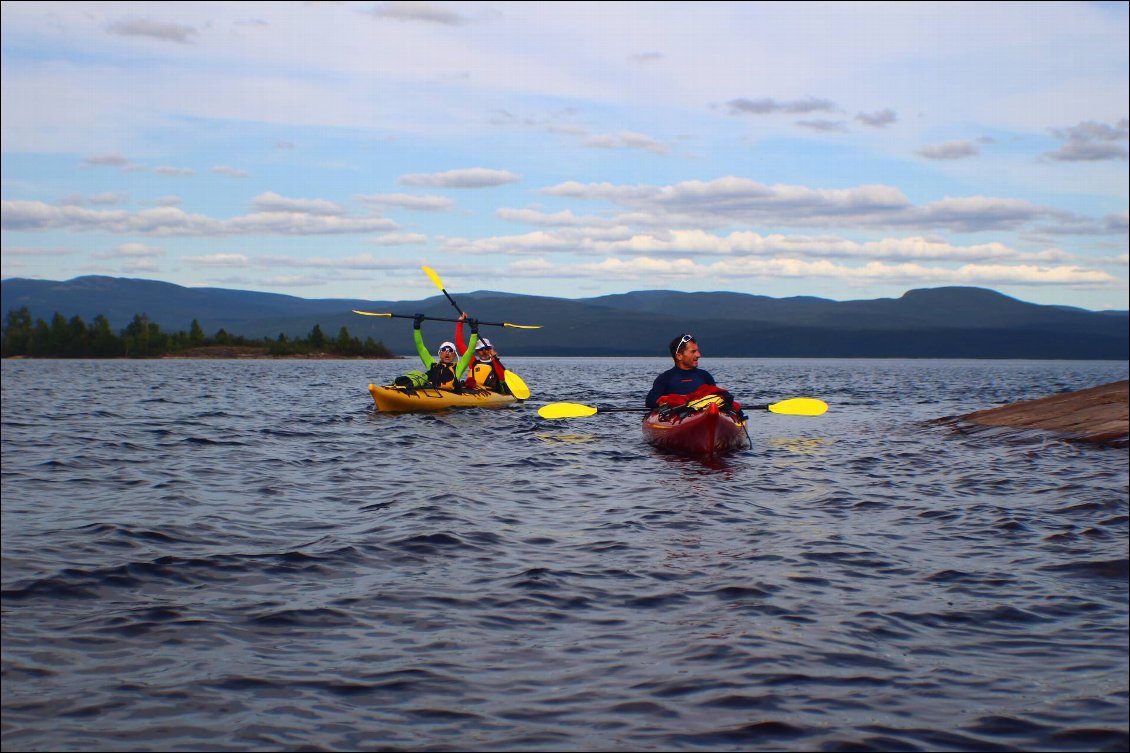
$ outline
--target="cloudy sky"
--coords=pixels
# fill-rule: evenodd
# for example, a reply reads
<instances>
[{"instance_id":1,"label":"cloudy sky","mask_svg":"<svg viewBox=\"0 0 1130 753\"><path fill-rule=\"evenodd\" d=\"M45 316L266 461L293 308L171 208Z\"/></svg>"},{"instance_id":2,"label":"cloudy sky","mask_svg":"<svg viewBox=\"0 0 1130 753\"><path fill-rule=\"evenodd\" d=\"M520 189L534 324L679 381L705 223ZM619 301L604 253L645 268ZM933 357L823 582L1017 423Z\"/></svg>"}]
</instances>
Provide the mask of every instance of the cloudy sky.
<instances>
[{"instance_id":1,"label":"cloudy sky","mask_svg":"<svg viewBox=\"0 0 1130 753\"><path fill-rule=\"evenodd\" d=\"M1128 308L1128 3L859 3L65 2L5 2L2 12L2 276L54 279L95 273L324 298L409 299L437 293L419 266L431 265L452 292L486 289L574 298L643 289L729 290L774 296L815 295L839 300L897 296L911 288L968 285L992 288L1024 300L1097 309Z\"/></svg>"}]
</instances>

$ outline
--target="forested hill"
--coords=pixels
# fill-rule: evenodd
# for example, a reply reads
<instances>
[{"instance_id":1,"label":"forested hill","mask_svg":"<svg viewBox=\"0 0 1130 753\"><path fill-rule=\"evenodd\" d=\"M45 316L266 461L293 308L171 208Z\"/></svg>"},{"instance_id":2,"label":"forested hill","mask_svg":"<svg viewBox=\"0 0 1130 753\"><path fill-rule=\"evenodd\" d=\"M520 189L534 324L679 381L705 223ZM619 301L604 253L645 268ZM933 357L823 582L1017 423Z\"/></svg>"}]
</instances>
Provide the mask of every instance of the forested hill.
<instances>
[{"instance_id":1,"label":"forested hill","mask_svg":"<svg viewBox=\"0 0 1130 753\"><path fill-rule=\"evenodd\" d=\"M582 299L551 298L483 291L458 295L459 304L480 320L544 325L539 330L484 328L504 356L664 356L670 339L686 331L694 334L710 357L888 357L1104 359L1126 360L1130 355L1127 311L1094 312L1075 308L1032 304L982 288L947 287L910 290L898 298L839 302L815 297L775 298L731 292L685 293L669 291L644 291ZM114 328L124 328L139 313L169 331L188 330L195 319L208 334L220 330L252 338L303 337L316 325L329 334L343 327L363 339L370 337L403 354L413 354L410 320L357 316L351 309L452 318L456 313L442 295L413 301L341 299L305 299L287 295L214 288L191 288L149 280L88 276L60 282L14 278L2 281L2 313L26 307L33 318L49 320L57 313L90 321L102 314ZM450 323L425 323L425 340L430 343L452 337Z\"/></svg>"}]
</instances>

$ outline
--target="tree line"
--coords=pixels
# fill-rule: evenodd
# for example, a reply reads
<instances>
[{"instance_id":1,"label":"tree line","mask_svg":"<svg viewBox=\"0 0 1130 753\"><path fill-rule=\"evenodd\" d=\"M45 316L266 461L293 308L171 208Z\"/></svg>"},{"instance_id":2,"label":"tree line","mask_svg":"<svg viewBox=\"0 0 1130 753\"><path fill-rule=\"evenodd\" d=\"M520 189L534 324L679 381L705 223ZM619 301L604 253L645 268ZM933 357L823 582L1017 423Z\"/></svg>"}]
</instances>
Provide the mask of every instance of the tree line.
<instances>
[{"instance_id":1,"label":"tree line","mask_svg":"<svg viewBox=\"0 0 1130 753\"><path fill-rule=\"evenodd\" d=\"M57 311L49 324L42 319L33 320L27 307L8 311L0 343L0 355L6 358L16 356L51 358L152 358L186 353L195 348L217 346L265 348L270 356L289 356L319 354L369 358L390 358L394 356L384 344L369 337L363 342L342 326L336 338L327 337L317 323L305 338L289 338L281 332L276 339L254 339L228 333L222 327L211 337L206 335L198 321L194 318L188 332L166 333L145 314L137 314L126 327L114 333L106 316L99 314L89 326L77 315L68 320Z\"/></svg>"}]
</instances>

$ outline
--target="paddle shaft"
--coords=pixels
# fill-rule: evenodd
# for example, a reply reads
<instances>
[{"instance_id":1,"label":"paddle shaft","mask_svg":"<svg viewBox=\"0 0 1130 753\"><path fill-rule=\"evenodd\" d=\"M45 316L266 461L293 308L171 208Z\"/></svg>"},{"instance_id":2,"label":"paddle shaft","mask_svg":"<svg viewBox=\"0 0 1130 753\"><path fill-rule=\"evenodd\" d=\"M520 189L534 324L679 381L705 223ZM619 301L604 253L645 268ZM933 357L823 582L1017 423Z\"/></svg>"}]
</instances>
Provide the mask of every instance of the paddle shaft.
<instances>
[{"instance_id":1,"label":"paddle shaft","mask_svg":"<svg viewBox=\"0 0 1130 753\"><path fill-rule=\"evenodd\" d=\"M461 315L465 315L465 313L458 305L449 293L442 287L441 290L445 296L453 306Z\"/></svg>"},{"instance_id":2,"label":"paddle shaft","mask_svg":"<svg viewBox=\"0 0 1130 753\"><path fill-rule=\"evenodd\" d=\"M369 312L357 310L351 310L355 313L368 316L376 316L397 318L416 319L417 315L410 315L393 313L373 312ZM524 328L531 325L516 325L504 322L483 322L481 321L477 323L481 326L495 326ZM435 321L450 322L469 321L458 319L429 316L425 315L420 317L424 320Z\"/></svg>"},{"instance_id":3,"label":"paddle shaft","mask_svg":"<svg viewBox=\"0 0 1130 753\"><path fill-rule=\"evenodd\" d=\"M624 412L649 412L653 409L645 407L619 407L609 408L597 407L597 413ZM769 410L771 406L767 404L759 405L747 405L743 404L741 409L760 410Z\"/></svg>"},{"instance_id":4,"label":"paddle shaft","mask_svg":"<svg viewBox=\"0 0 1130 753\"><path fill-rule=\"evenodd\" d=\"M551 403L538 408L539 417L552 419L565 418L581 418L600 413L623 412L643 413L652 410L646 407L601 407L572 403ZM822 401L810 398L794 398L771 404L747 405L742 407L752 410L765 410L777 414L815 416L822 415L827 409L827 405Z\"/></svg>"}]
</instances>

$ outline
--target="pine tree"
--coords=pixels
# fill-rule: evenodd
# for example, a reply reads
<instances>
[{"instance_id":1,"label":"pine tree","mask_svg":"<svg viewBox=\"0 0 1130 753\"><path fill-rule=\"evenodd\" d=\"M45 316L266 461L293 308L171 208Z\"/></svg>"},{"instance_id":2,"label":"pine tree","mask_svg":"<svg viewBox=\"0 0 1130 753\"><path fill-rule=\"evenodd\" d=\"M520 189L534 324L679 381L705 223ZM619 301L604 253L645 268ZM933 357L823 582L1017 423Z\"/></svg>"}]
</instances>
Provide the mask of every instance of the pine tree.
<instances>
[{"instance_id":1,"label":"pine tree","mask_svg":"<svg viewBox=\"0 0 1130 753\"><path fill-rule=\"evenodd\" d=\"M7 357L28 354L32 330L32 320L29 309L25 306L17 310L10 310L7 317L0 351L3 357Z\"/></svg>"}]
</instances>

